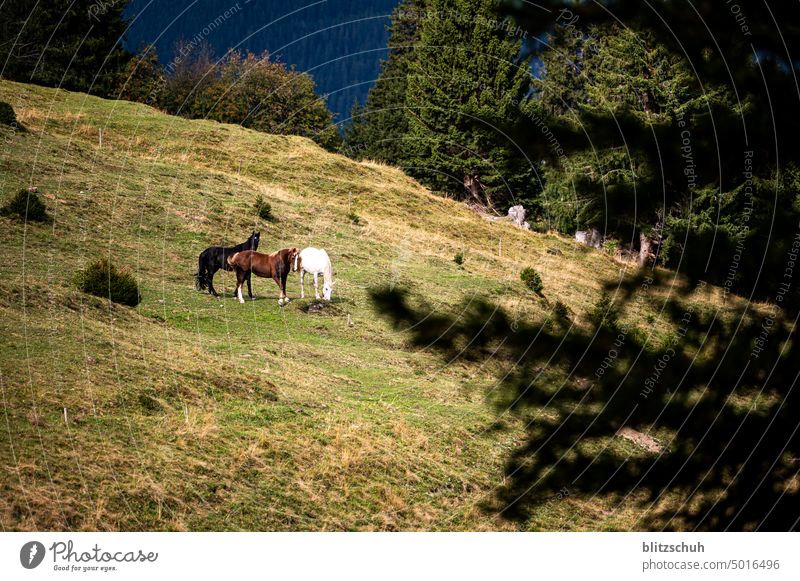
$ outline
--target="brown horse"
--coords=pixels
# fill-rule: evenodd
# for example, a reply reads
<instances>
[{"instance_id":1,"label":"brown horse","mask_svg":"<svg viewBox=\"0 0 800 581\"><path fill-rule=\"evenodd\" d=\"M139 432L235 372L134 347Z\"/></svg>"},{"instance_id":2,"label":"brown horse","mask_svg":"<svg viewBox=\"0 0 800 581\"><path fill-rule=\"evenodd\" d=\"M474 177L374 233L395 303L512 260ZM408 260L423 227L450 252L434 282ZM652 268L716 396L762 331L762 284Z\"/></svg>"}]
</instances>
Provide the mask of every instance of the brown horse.
<instances>
[{"instance_id":1,"label":"brown horse","mask_svg":"<svg viewBox=\"0 0 800 581\"><path fill-rule=\"evenodd\" d=\"M249 278L249 274L253 273L257 276L267 278L273 278L280 288L279 306L290 301L286 294L286 281L298 252L298 248L287 248L268 255L251 250L241 251L227 258L228 264L235 270L237 279L236 294L241 304L245 302L242 296L242 285Z\"/></svg>"}]
</instances>

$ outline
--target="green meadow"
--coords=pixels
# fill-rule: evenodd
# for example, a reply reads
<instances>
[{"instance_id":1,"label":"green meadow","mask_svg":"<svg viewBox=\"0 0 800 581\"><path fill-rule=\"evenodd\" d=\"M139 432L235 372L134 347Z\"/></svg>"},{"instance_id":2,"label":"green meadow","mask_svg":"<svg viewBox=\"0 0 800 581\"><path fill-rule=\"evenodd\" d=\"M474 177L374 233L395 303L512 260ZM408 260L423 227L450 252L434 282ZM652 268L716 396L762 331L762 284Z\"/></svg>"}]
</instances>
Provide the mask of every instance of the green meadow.
<instances>
[{"instance_id":1,"label":"green meadow","mask_svg":"<svg viewBox=\"0 0 800 581\"><path fill-rule=\"evenodd\" d=\"M5 530L620 530L637 526L636 492L628 499L564 497L542 505L523 523L506 519L495 500L508 455L525 440L525 419L495 406L500 362L446 361L428 349L412 346L405 331L391 326L370 300L369 290L387 285L406 289L432 313L451 313L473 297L488 298L522 321L547 320L557 300L567 305L580 326L607 282L631 276L634 268L558 235L524 231L502 221L489 221L458 202L433 194L395 167L346 159L299 137L269 135L214 122L171 117L146 106L0 80L0 99L13 105L21 127L0 129L0 192L3 202L23 188L36 187L54 221L48 225L0 217L0 396L0 521ZM293 302L281 309L274 281L253 278L256 300L240 305L232 296L234 276L221 272L214 277L220 300L194 289L198 253L210 245L242 243L253 230L261 231L261 252L311 245L326 248L333 262L335 283L332 303L314 309L310 277L306 279L307 298L300 301L298 275L291 275L287 290ZM88 264L103 257L128 270L138 279L143 301L132 309L78 291L74 277ZM649 301L629 307L622 316L629 325L665 337L674 331L658 315L660 306L688 282L664 270L667 283L653 290ZM651 453L630 440L584 442L625 456ZM543 297L528 291L518 275L527 266L542 273ZM709 288L695 301L724 310L719 289ZM274 221L261 221L253 207L258 195L271 204ZM459 251L466 258L460 267L453 259ZM667 494L661 503L681 502Z\"/></svg>"}]
</instances>

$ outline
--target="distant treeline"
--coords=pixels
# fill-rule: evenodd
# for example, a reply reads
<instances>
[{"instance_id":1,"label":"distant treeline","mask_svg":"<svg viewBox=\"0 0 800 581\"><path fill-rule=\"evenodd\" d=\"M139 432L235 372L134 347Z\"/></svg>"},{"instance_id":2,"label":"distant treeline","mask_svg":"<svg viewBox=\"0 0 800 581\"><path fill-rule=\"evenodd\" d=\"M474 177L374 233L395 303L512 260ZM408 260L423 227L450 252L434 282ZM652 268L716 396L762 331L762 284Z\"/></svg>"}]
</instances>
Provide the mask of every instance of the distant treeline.
<instances>
[{"instance_id":1,"label":"distant treeline","mask_svg":"<svg viewBox=\"0 0 800 581\"><path fill-rule=\"evenodd\" d=\"M379 73L379 62L386 54L388 16L399 0L327 0L323 2L294 0L282 1L210 0L195 3L170 0L131 0L125 12L132 20L124 46L136 53L142 44L155 44L161 59L166 63L176 55L175 49L177 42L195 40L200 37L208 41L218 55L232 48L256 54L268 51L272 59L296 66L297 70L310 72L314 79L319 94L326 95L327 106L334 114L337 122L346 122L354 102L363 102L369 87Z\"/></svg>"},{"instance_id":2,"label":"distant treeline","mask_svg":"<svg viewBox=\"0 0 800 581\"><path fill-rule=\"evenodd\" d=\"M329 149L338 146L340 138L324 99L316 94L313 79L271 59L267 54L229 52L217 58L203 37L180 42L174 52L175 56L167 63L160 62L154 46L144 45L136 56L122 48L123 34L127 26L124 15L127 0L57 0L29 6L24 3L5 3L0 11L0 62L5 63L2 73L3 78L86 92L109 98L120 98L145 103L173 114L191 118L205 118L236 124L265 132L308 136Z\"/></svg>"},{"instance_id":3,"label":"distant treeline","mask_svg":"<svg viewBox=\"0 0 800 581\"><path fill-rule=\"evenodd\" d=\"M331 113L327 108L324 99L315 94L313 78L271 60L266 53L259 55L230 52L221 58L216 58L208 45L203 43L198 45L181 44L176 51L176 56L165 65L160 63L154 47L147 46L135 57L129 61L120 76L115 92L116 97L156 106L172 114L192 118L212 119L274 134L290 134L306 136L328 148L335 148L341 141Z\"/></svg>"},{"instance_id":4,"label":"distant treeline","mask_svg":"<svg viewBox=\"0 0 800 581\"><path fill-rule=\"evenodd\" d=\"M585 3L550 1L533 5L493 0L403 0L392 17L388 56L364 106L356 106L342 151L350 156L396 163L436 191L502 210L521 201L533 213L529 221L539 230L553 229L571 235L577 230L598 229L610 246L680 270L733 291L764 295L777 290L774 274L783 271L800 219L800 183L796 72L797 60L785 49L800 41L800 31L789 8L776 3L774 19L760 4L747 0L736 4L736 12L703 5L700 16L676 3L659 3L657 10L643 10L637 1Z\"/></svg>"}]
</instances>

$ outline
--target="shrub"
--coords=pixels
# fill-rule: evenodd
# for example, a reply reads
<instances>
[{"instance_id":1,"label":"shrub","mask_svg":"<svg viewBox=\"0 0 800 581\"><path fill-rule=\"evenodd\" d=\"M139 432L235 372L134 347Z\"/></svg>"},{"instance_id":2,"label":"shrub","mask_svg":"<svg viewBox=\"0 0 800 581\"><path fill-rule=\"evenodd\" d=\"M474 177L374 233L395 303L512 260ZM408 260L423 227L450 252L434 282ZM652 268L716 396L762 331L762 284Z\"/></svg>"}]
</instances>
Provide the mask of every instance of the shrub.
<instances>
[{"instance_id":1,"label":"shrub","mask_svg":"<svg viewBox=\"0 0 800 581\"><path fill-rule=\"evenodd\" d=\"M157 52L154 45L145 45L140 48L139 53L128 61L119 77L119 83L115 91L119 98L127 100L146 104L150 106L157 106L160 95L165 83L164 70L158 60Z\"/></svg>"},{"instance_id":2,"label":"shrub","mask_svg":"<svg viewBox=\"0 0 800 581\"><path fill-rule=\"evenodd\" d=\"M273 221L274 217L271 206L261 195L258 195L255 200L254 207L257 214L260 218L266 221Z\"/></svg>"},{"instance_id":3,"label":"shrub","mask_svg":"<svg viewBox=\"0 0 800 581\"><path fill-rule=\"evenodd\" d=\"M77 282L80 289L84 292L100 297L109 299L114 302L130 306L135 306L140 302L141 298L136 280L133 275L124 270L119 270L107 260L101 259L92 263L83 271L79 273Z\"/></svg>"},{"instance_id":4,"label":"shrub","mask_svg":"<svg viewBox=\"0 0 800 581\"><path fill-rule=\"evenodd\" d=\"M340 145L341 139L325 100L316 93L314 81L310 75L297 71L269 57L267 53L258 54L230 51L220 59L215 57L209 44L204 42L195 47L184 45L178 47L179 52L187 55L173 63L165 77L165 83L159 99L162 106L170 113L192 118L205 118L227 123L235 123L254 130L275 134L292 134L308 137L332 151Z\"/></svg>"},{"instance_id":5,"label":"shrub","mask_svg":"<svg viewBox=\"0 0 800 581\"><path fill-rule=\"evenodd\" d=\"M612 239L608 239L603 243L603 247L606 253L612 256L614 256L619 246L619 241Z\"/></svg>"},{"instance_id":6,"label":"shrub","mask_svg":"<svg viewBox=\"0 0 800 581\"><path fill-rule=\"evenodd\" d=\"M29 221L44 222L50 222L51 218L47 214L46 207L36 192L22 189L6 204L0 210L0 215L13 216Z\"/></svg>"},{"instance_id":7,"label":"shrub","mask_svg":"<svg viewBox=\"0 0 800 581\"><path fill-rule=\"evenodd\" d=\"M360 218L356 213L351 211L352 212L349 212L347 216L350 221L355 225L359 224L361 219Z\"/></svg>"},{"instance_id":8,"label":"shrub","mask_svg":"<svg viewBox=\"0 0 800 581\"><path fill-rule=\"evenodd\" d=\"M568 306L558 299L554 305L553 312L556 318L561 321L569 321L571 317L571 311Z\"/></svg>"},{"instance_id":9,"label":"shrub","mask_svg":"<svg viewBox=\"0 0 800 581\"><path fill-rule=\"evenodd\" d=\"M455 254L453 261L459 266L463 265L465 261L465 257L463 252L461 251L460 251Z\"/></svg>"},{"instance_id":10,"label":"shrub","mask_svg":"<svg viewBox=\"0 0 800 581\"><path fill-rule=\"evenodd\" d=\"M0 124L12 126L17 126L17 121L16 116L12 106L6 102L0 101Z\"/></svg>"},{"instance_id":11,"label":"shrub","mask_svg":"<svg viewBox=\"0 0 800 581\"><path fill-rule=\"evenodd\" d=\"M619 316L619 311L610 294L604 292L594 305L588 316L590 320L598 327L604 327L613 330L617 328Z\"/></svg>"},{"instance_id":12,"label":"shrub","mask_svg":"<svg viewBox=\"0 0 800 581\"><path fill-rule=\"evenodd\" d=\"M540 294L543 288L543 283L540 274L534 268L527 267L521 271L520 276L523 283L531 290Z\"/></svg>"}]
</instances>

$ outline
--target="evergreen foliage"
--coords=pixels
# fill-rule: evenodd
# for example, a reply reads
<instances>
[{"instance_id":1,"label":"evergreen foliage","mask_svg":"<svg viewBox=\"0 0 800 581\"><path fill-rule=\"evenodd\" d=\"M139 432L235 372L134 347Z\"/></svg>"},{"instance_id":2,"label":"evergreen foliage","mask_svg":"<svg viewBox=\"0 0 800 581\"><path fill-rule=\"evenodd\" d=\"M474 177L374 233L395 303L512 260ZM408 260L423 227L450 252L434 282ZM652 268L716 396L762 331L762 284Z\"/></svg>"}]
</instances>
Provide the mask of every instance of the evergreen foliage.
<instances>
[{"instance_id":1,"label":"evergreen foliage","mask_svg":"<svg viewBox=\"0 0 800 581\"><path fill-rule=\"evenodd\" d=\"M264 199L261 195L258 195L255 200L254 205L254 209L257 215L262 219L269 222L276 220L272 212L272 208L271 204Z\"/></svg>"},{"instance_id":2,"label":"evergreen foliage","mask_svg":"<svg viewBox=\"0 0 800 581\"><path fill-rule=\"evenodd\" d=\"M788 242L785 238L800 221L794 168L800 155L796 78L797 66L785 49L800 40L800 32L789 4L772 3L767 11L755 0L743 0L721 11L713 2L688 10L678 3L664 2L652 10L641 10L639 3L604 0L588 4L549 0L534 5L505 1L504 10L518 19L533 35L550 35L551 41L536 48L544 69L537 91L550 126L566 154L561 160L548 159L543 205L556 227L567 229L594 225L626 242L635 250L641 240L650 238L661 261L693 277L724 285L726 289L754 296L773 296L780 288L765 266L785 264ZM538 134L528 130L527 150L544 151ZM572 58L566 63L546 46L561 47Z\"/></svg>"},{"instance_id":3,"label":"evergreen foliage","mask_svg":"<svg viewBox=\"0 0 800 581\"><path fill-rule=\"evenodd\" d=\"M527 288L536 293L540 293L543 289L543 284L540 273L531 267L525 267L520 274L520 278Z\"/></svg>"},{"instance_id":4,"label":"evergreen foliage","mask_svg":"<svg viewBox=\"0 0 800 581\"><path fill-rule=\"evenodd\" d=\"M136 306L141 301L137 280L127 271L118 269L105 258L92 263L83 271L77 275L77 284L83 292L103 298L109 299L114 302L129 306Z\"/></svg>"},{"instance_id":5,"label":"evergreen foliage","mask_svg":"<svg viewBox=\"0 0 800 581\"><path fill-rule=\"evenodd\" d=\"M0 62L4 63L3 76L9 79L107 96L111 94L117 83L118 76L131 56L120 46L127 24L122 15L128 0L100 2L96 0L52 0L45 2L3 2L0 20Z\"/></svg>"},{"instance_id":6,"label":"evergreen foliage","mask_svg":"<svg viewBox=\"0 0 800 581\"><path fill-rule=\"evenodd\" d=\"M671 209L683 201L687 182L658 158L659 140L672 139L679 120L701 112L722 96L713 92L703 93L694 83L687 64L678 57L670 54L649 35L614 24L591 27L586 33L562 28L550 35L549 47L542 55L542 76L535 82L540 109L548 114L556 126L576 134L588 128L585 139L562 137L568 152L545 169L546 183L540 202L554 228L571 235L577 229L596 228L637 241L640 232L650 232L662 226L665 207ZM618 126L614 132L596 131L612 124Z\"/></svg>"},{"instance_id":7,"label":"evergreen foliage","mask_svg":"<svg viewBox=\"0 0 800 581\"><path fill-rule=\"evenodd\" d=\"M381 63L381 72L368 94L365 104L355 104L351 114L352 122L346 127L343 153L356 159L370 159L402 165L406 157L408 123L406 107L407 79L414 60L414 49L420 38L421 22L427 0L402 0L395 9L391 19L388 58Z\"/></svg>"},{"instance_id":8,"label":"evergreen foliage","mask_svg":"<svg viewBox=\"0 0 800 581\"><path fill-rule=\"evenodd\" d=\"M13 198L0 209L0 215L4 216L15 217L22 220L30 222L40 222L47 223L51 221L50 217L47 213L46 207L36 192L21 188Z\"/></svg>"},{"instance_id":9,"label":"evergreen foliage","mask_svg":"<svg viewBox=\"0 0 800 581\"><path fill-rule=\"evenodd\" d=\"M15 126L17 123L16 115L12 106L8 103L0 101L0 124L5 125L11 126Z\"/></svg>"},{"instance_id":10,"label":"evergreen foliage","mask_svg":"<svg viewBox=\"0 0 800 581\"><path fill-rule=\"evenodd\" d=\"M531 77L528 61L520 58L521 43L512 20L498 17L494 0L429 0L407 85L406 100L408 123L408 170L431 188L491 206L508 206L531 194L534 176L532 164L504 130L528 112Z\"/></svg>"}]
</instances>

